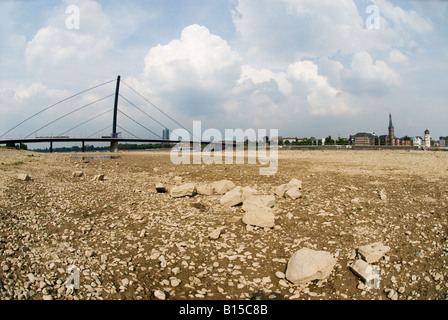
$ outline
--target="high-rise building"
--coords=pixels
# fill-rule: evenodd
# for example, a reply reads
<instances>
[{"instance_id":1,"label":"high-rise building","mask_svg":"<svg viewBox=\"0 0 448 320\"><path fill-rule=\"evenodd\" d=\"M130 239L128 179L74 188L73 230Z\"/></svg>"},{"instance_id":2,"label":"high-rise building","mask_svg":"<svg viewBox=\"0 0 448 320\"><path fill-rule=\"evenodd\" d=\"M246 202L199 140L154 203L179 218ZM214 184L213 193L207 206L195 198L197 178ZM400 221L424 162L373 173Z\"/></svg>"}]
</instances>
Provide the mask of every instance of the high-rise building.
<instances>
[{"instance_id":1,"label":"high-rise building","mask_svg":"<svg viewBox=\"0 0 448 320\"><path fill-rule=\"evenodd\" d=\"M170 133L169 129L165 128L162 133L163 140L169 140L170 138Z\"/></svg>"}]
</instances>

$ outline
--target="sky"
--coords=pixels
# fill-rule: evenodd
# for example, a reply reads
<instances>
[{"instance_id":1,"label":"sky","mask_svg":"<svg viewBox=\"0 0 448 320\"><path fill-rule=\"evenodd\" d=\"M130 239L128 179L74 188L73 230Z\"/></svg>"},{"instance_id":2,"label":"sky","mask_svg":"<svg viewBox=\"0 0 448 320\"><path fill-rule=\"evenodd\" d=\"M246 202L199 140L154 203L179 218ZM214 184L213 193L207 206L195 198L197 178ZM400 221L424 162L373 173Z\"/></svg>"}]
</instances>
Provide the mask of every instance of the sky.
<instances>
[{"instance_id":1,"label":"sky","mask_svg":"<svg viewBox=\"0 0 448 320\"><path fill-rule=\"evenodd\" d=\"M194 121L201 121L202 129L215 128L223 132L227 129L277 129L282 137L347 137L358 132L373 132L379 135L386 134L391 112L396 136L423 136L425 129L430 130L433 139L448 135L448 1L330 0L106 0L62 0L0 1L0 134L7 138L59 135L63 133L72 137L111 134L113 96L116 76L121 75L118 123L123 136L154 137L154 133L161 136L164 127L174 130L182 126L191 130ZM10 131L15 125L61 100L108 81L110 82L54 106Z\"/></svg>"}]
</instances>

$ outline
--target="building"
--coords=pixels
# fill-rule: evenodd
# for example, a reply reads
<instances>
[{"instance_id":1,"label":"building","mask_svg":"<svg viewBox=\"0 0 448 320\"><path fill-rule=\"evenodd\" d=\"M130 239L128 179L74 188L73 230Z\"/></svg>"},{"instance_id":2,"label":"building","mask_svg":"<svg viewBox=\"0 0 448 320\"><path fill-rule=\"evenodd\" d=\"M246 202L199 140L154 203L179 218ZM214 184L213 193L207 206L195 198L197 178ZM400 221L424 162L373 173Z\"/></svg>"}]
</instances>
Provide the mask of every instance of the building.
<instances>
[{"instance_id":1,"label":"building","mask_svg":"<svg viewBox=\"0 0 448 320\"><path fill-rule=\"evenodd\" d=\"M358 133L355 135L350 137L354 145L357 146L368 146L375 145L376 136L371 133L367 133L363 132L362 133Z\"/></svg>"},{"instance_id":2,"label":"building","mask_svg":"<svg viewBox=\"0 0 448 320\"><path fill-rule=\"evenodd\" d=\"M412 144L414 146L419 146L417 147L421 148L423 144L423 139L419 136L415 136L417 137L413 137Z\"/></svg>"},{"instance_id":3,"label":"building","mask_svg":"<svg viewBox=\"0 0 448 320\"><path fill-rule=\"evenodd\" d=\"M285 138L283 138L283 142L289 141L287 142L291 143L296 142L297 140L297 138L287 137Z\"/></svg>"},{"instance_id":4,"label":"building","mask_svg":"<svg viewBox=\"0 0 448 320\"><path fill-rule=\"evenodd\" d=\"M448 147L448 136L446 137L439 137L439 141L440 147Z\"/></svg>"},{"instance_id":5,"label":"building","mask_svg":"<svg viewBox=\"0 0 448 320\"><path fill-rule=\"evenodd\" d=\"M391 114L389 114L389 119L388 134L386 137L386 145L392 146L396 145L396 141L394 133L394 126L393 126Z\"/></svg>"},{"instance_id":6,"label":"building","mask_svg":"<svg viewBox=\"0 0 448 320\"><path fill-rule=\"evenodd\" d=\"M430 148L431 146L431 142L430 133L428 129L426 129L424 133L425 134L424 139L424 147L426 148Z\"/></svg>"},{"instance_id":7,"label":"building","mask_svg":"<svg viewBox=\"0 0 448 320\"><path fill-rule=\"evenodd\" d=\"M162 133L162 139L165 140L170 140L170 130L166 128L165 128Z\"/></svg>"}]
</instances>

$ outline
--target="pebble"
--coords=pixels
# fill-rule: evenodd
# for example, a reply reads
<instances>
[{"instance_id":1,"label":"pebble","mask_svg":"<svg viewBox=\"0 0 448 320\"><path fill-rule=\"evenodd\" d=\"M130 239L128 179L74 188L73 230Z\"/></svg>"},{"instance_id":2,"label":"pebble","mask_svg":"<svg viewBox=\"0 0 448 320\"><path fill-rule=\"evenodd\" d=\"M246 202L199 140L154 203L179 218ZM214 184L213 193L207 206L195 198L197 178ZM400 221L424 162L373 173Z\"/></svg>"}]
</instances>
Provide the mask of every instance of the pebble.
<instances>
[{"instance_id":1,"label":"pebble","mask_svg":"<svg viewBox=\"0 0 448 320\"><path fill-rule=\"evenodd\" d=\"M285 280L281 279L279 282L279 286L280 285L283 287L289 287L289 285Z\"/></svg>"},{"instance_id":2,"label":"pebble","mask_svg":"<svg viewBox=\"0 0 448 320\"><path fill-rule=\"evenodd\" d=\"M285 277L285 273L281 272L282 271L277 271L276 273L275 271L275 276L280 279L284 279Z\"/></svg>"},{"instance_id":3,"label":"pebble","mask_svg":"<svg viewBox=\"0 0 448 320\"><path fill-rule=\"evenodd\" d=\"M159 290L155 290L157 291L154 291L154 295L157 299L161 300L165 300L166 299L166 295L163 291Z\"/></svg>"}]
</instances>

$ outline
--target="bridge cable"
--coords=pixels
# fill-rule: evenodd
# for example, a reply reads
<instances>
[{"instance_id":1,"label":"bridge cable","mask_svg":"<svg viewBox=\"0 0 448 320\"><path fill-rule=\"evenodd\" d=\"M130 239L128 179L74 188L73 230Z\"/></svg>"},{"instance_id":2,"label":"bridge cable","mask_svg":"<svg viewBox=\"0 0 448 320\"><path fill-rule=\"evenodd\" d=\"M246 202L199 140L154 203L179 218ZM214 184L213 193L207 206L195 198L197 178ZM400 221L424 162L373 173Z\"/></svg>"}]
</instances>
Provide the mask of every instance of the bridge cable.
<instances>
[{"instance_id":1,"label":"bridge cable","mask_svg":"<svg viewBox=\"0 0 448 320\"><path fill-rule=\"evenodd\" d=\"M150 118L154 121L158 123L160 125L165 128L166 128L168 127L164 125L144 111L137 106L126 98L124 97L120 94L119 93L120 97L121 97L125 100L130 104L136 108Z\"/></svg>"},{"instance_id":2,"label":"bridge cable","mask_svg":"<svg viewBox=\"0 0 448 320\"><path fill-rule=\"evenodd\" d=\"M129 116L122 111L121 110L117 110L121 113L139 125L153 134L163 140L163 138L159 135L155 133L149 129L144 126L140 123Z\"/></svg>"},{"instance_id":3,"label":"bridge cable","mask_svg":"<svg viewBox=\"0 0 448 320\"><path fill-rule=\"evenodd\" d=\"M118 125L116 126L118 127L124 131L131 135L137 139L142 139L138 137L127 130Z\"/></svg>"},{"instance_id":4,"label":"bridge cable","mask_svg":"<svg viewBox=\"0 0 448 320\"><path fill-rule=\"evenodd\" d=\"M67 116L95 103L108 98L115 95L116 94L112 94L105 97L99 99L95 101L89 103L68 113L56 119L36 130L27 136L26 135L25 139L34 134L40 130Z\"/></svg>"},{"instance_id":5,"label":"bridge cable","mask_svg":"<svg viewBox=\"0 0 448 320\"><path fill-rule=\"evenodd\" d=\"M57 136L62 136L66 134L72 130L73 130L85 124L86 123L91 121L103 115L112 111L112 109L111 109L104 112L94 117L87 120L76 126L71 128L63 133L62 133Z\"/></svg>"},{"instance_id":6,"label":"bridge cable","mask_svg":"<svg viewBox=\"0 0 448 320\"><path fill-rule=\"evenodd\" d=\"M112 125L108 125L108 126L92 134L87 137L88 138L89 138L99 133L100 132L105 130L109 128L110 127L112 127Z\"/></svg>"},{"instance_id":7,"label":"bridge cable","mask_svg":"<svg viewBox=\"0 0 448 320\"><path fill-rule=\"evenodd\" d=\"M183 126L162 110L138 92L127 84L127 83L122 80L119 80L134 92L147 102L158 110L174 122L181 127L191 134L192 134L192 136L197 138L200 140L202 139L196 136L190 131Z\"/></svg>"},{"instance_id":8,"label":"bridge cable","mask_svg":"<svg viewBox=\"0 0 448 320\"><path fill-rule=\"evenodd\" d=\"M9 130L0 136L0 138L1 138L19 126L38 115L43 112L59 104L77 96L94 89L112 82L117 80L114 79L92 87L82 91L78 93L57 102L49 106L29 117L13 127Z\"/></svg>"}]
</instances>

